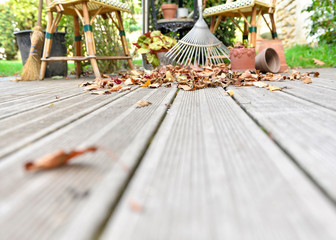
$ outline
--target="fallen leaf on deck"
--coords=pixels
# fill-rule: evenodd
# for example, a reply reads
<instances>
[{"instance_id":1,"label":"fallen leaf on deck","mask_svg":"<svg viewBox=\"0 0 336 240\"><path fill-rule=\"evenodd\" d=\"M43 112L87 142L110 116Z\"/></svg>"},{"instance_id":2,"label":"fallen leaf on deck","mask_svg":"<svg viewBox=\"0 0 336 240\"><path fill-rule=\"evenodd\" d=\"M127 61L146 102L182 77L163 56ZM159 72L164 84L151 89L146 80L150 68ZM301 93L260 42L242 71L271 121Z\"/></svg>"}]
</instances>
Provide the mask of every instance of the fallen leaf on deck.
<instances>
[{"instance_id":1,"label":"fallen leaf on deck","mask_svg":"<svg viewBox=\"0 0 336 240\"><path fill-rule=\"evenodd\" d=\"M150 79L149 81L148 79L145 84L141 85L141 87L148 87L151 83Z\"/></svg>"},{"instance_id":2,"label":"fallen leaf on deck","mask_svg":"<svg viewBox=\"0 0 336 240\"><path fill-rule=\"evenodd\" d=\"M152 104L152 103L146 100L140 100L136 103L137 107L138 108L139 108L147 106L151 104Z\"/></svg>"},{"instance_id":3,"label":"fallen leaf on deck","mask_svg":"<svg viewBox=\"0 0 336 240\"><path fill-rule=\"evenodd\" d=\"M178 88L182 89L186 91L190 91L195 90L188 85L184 84L180 84L179 86L178 84Z\"/></svg>"},{"instance_id":4,"label":"fallen leaf on deck","mask_svg":"<svg viewBox=\"0 0 336 240\"><path fill-rule=\"evenodd\" d=\"M139 71L133 70L132 69L131 74L137 76L141 75L141 73L137 72Z\"/></svg>"},{"instance_id":5,"label":"fallen leaf on deck","mask_svg":"<svg viewBox=\"0 0 336 240\"><path fill-rule=\"evenodd\" d=\"M86 91L91 91L100 89L100 87L96 85L91 85L87 86L83 89Z\"/></svg>"},{"instance_id":6,"label":"fallen leaf on deck","mask_svg":"<svg viewBox=\"0 0 336 240\"><path fill-rule=\"evenodd\" d=\"M233 90L229 90L225 92L231 97L235 96L234 95L234 91Z\"/></svg>"},{"instance_id":7,"label":"fallen leaf on deck","mask_svg":"<svg viewBox=\"0 0 336 240\"><path fill-rule=\"evenodd\" d=\"M131 209L132 210L136 212L141 212L145 209L142 208L144 207L142 206L135 201L133 200L132 199L129 203L129 205Z\"/></svg>"},{"instance_id":8,"label":"fallen leaf on deck","mask_svg":"<svg viewBox=\"0 0 336 240\"><path fill-rule=\"evenodd\" d=\"M126 91L131 90L131 87L124 87L120 89L119 88L118 92L122 92Z\"/></svg>"},{"instance_id":9,"label":"fallen leaf on deck","mask_svg":"<svg viewBox=\"0 0 336 240\"><path fill-rule=\"evenodd\" d=\"M253 82L253 85L259 88L264 88L269 86L269 85L263 82Z\"/></svg>"},{"instance_id":10,"label":"fallen leaf on deck","mask_svg":"<svg viewBox=\"0 0 336 240\"><path fill-rule=\"evenodd\" d=\"M79 84L78 83L78 87L85 87L93 84L93 82L90 82L86 81L88 82L83 82Z\"/></svg>"},{"instance_id":11,"label":"fallen leaf on deck","mask_svg":"<svg viewBox=\"0 0 336 240\"><path fill-rule=\"evenodd\" d=\"M114 92L119 90L123 88L122 86L118 85L119 86L115 86L108 90Z\"/></svg>"},{"instance_id":12,"label":"fallen leaf on deck","mask_svg":"<svg viewBox=\"0 0 336 240\"><path fill-rule=\"evenodd\" d=\"M61 149L54 152L46 155L32 162L31 161L26 163L25 164L25 171L43 170L55 168L65 164L71 159L84 154L88 152L94 152L98 149L97 148L93 146L91 147L85 148L81 150L74 150L67 152Z\"/></svg>"},{"instance_id":13,"label":"fallen leaf on deck","mask_svg":"<svg viewBox=\"0 0 336 240\"><path fill-rule=\"evenodd\" d=\"M312 83L312 79L308 76L304 77L302 80L305 84L309 84Z\"/></svg>"},{"instance_id":14,"label":"fallen leaf on deck","mask_svg":"<svg viewBox=\"0 0 336 240\"><path fill-rule=\"evenodd\" d=\"M269 90L272 91L281 91L282 89L278 87L271 85L269 85Z\"/></svg>"},{"instance_id":15,"label":"fallen leaf on deck","mask_svg":"<svg viewBox=\"0 0 336 240\"><path fill-rule=\"evenodd\" d=\"M317 65L324 65L326 64L322 61L318 59L314 58L313 59L314 63Z\"/></svg>"},{"instance_id":16,"label":"fallen leaf on deck","mask_svg":"<svg viewBox=\"0 0 336 240\"><path fill-rule=\"evenodd\" d=\"M126 86L129 85L133 85L133 82L129 77L124 83Z\"/></svg>"},{"instance_id":17,"label":"fallen leaf on deck","mask_svg":"<svg viewBox=\"0 0 336 240\"><path fill-rule=\"evenodd\" d=\"M103 90L94 92L90 93L93 95L101 95L110 94L112 93L108 90Z\"/></svg>"},{"instance_id":18,"label":"fallen leaf on deck","mask_svg":"<svg viewBox=\"0 0 336 240\"><path fill-rule=\"evenodd\" d=\"M148 86L150 88L157 88L161 86L161 84L157 83L155 83Z\"/></svg>"}]
</instances>

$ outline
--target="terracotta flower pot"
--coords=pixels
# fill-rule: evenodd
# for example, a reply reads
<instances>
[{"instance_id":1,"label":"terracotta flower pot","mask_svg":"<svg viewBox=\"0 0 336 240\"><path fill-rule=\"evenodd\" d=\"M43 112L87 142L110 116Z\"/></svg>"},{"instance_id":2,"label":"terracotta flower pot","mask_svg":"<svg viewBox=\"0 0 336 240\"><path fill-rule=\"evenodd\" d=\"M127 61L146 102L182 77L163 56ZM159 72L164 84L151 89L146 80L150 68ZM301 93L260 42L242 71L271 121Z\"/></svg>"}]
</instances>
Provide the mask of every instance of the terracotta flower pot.
<instances>
[{"instance_id":1,"label":"terracotta flower pot","mask_svg":"<svg viewBox=\"0 0 336 240\"><path fill-rule=\"evenodd\" d=\"M279 39L268 40L260 39L262 40L257 40L256 49L257 52L261 52L263 50L267 48L272 48L276 51L280 58L280 62L281 64L279 72L283 72L287 70L288 68L288 64L287 66L286 62L283 45L281 40Z\"/></svg>"},{"instance_id":2,"label":"terracotta flower pot","mask_svg":"<svg viewBox=\"0 0 336 240\"><path fill-rule=\"evenodd\" d=\"M163 4L162 6L161 4L162 13L163 11L163 16L165 19L169 19L176 18L176 14L178 6L175 4Z\"/></svg>"},{"instance_id":3,"label":"terracotta flower pot","mask_svg":"<svg viewBox=\"0 0 336 240\"><path fill-rule=\"evenodd\" d=\"M254 48L232 48L234 49L230 49L229 55L231 62L231 69L234 71L238 71L255 70L255 59L256 53Z\"/></svg>"},{"instance_id":4,"label":"terracotta flower pot","mask_svg":"<svg viewBox=\"0 0 336 240\"><path fill-rule=\"evenodd\" d=\"M270 72L275 73L279 72L281 63L280 64L280 60L279 56L276 51L272 48L266 48L257 55L255 59L255 68L263 72Z\"/></svg>"}]
</instances>

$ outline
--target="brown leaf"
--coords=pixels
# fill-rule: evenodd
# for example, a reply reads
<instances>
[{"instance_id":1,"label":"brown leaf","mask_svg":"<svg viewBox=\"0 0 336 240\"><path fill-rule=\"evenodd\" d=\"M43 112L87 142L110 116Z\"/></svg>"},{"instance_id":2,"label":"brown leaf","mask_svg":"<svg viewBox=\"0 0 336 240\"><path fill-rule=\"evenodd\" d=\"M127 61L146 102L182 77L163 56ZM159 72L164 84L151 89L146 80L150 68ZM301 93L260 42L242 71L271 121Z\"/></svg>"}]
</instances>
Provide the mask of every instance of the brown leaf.
<instances>
[{"instance_id":1,"label":"brown leaf","mask_svg":"<svg viewBox=\"0 0 336 240\"><path fill-rule=\"evenodd\" d=\"M136 103L137 107L138 108L139 108L147 106L151 104L152 104L152 103L146 100L140 100Z\"/></svg>"},{"instance_id":2,"label":"brown leaf","mask_svg":"<svg viewBox=\"0 0 336 240\"><path fill-rule=\"evenodd\" d=\"M88 152L95 152L98 148L93 146L92 147L88 147L81 150L73 150L69 152L65 152L64 150L60 149L52 153L46 155L34 161L30 161L25 163L25 170L27 171L42 170L55 168L65 164L71 159L84 154Z\"/></svg>"},{"instance_id":3,"label":"brown leaf","mask_svg":"<svg viewBox=\"0 0 336 240\"><path fill-rule=\"evenodd\" d=\"M88 82L83 82L79 84L78 83L78 87L85 87L93 84L93 82L90 82L86 81Z\"/></svg>"},{"instance_id":4,"label":"brown leaf","mask_svg":"<svg viewBox=\"0 0 336 240\"><path fill-rule=\"evenodd\" d=\"M278 87L271 85L270 84L268 89L271 91L280 91L283 89Z\"/></svg>"},{"instance_id":5,"label":"brown leaf","mask_svg":"<svg viewBox=\"0 0 336 240\"><path fill-rule=\"evenodd\" d=\"M324 65L326 64L322 61L318 59L314 58L313 59L314 63L317 65Z\"/></svg>"},{"instance_id":6,"label":"brown leaf","mask_svg":"<svg viewBox=\"0 0 336 240\"><path fill-rule=\"evenodd\" d=\"M84 90L87 91L91 91L100 89L100 87L96 85L92 85L85 87Z\"/></svg>"},{"instance_id":7,"label":"brown leaf","mask_svg":"<svg viewBox=\"0 0 336 240\"><path fill-rule=\"evenodd\" d=\"M182 89L186 91L191 91L194 89L192 88L188 85L184 84L180 84L179 86L178 84L178 88Z\"/></svg>"},{"instance_id":8,"label":"brown leaf","mask_svg":"<svg viewBox=\"0 0 336 240\"><path fill-rule=\"evenodd\" d=\"M118 91L123 88L122 86L118 85L116 86L115 86L109 89L109 91L114 92Z\"/></svg>"},{"instance_id":9,"label":"brown leaf","mask_svg":"<svg viewBox=\"0 0 336 240\"><path fill-rule=\"evenodd\" d=\"M126 91L131 90L131 87L124 87L118 90L119 93L122 92Z\"/></svg>"},{"instance_id":10,"label":"brown leaf","mask_svg":"<svg viewBox=\"0 0 336 240\"><path fill-rule=\"evenodd\" d=\"M161 86L161 84L159 83L155 83L148 86L150 88L157 88Z\"/></svg>"},{"instance_id":11,"label":"brown leaf","mask_svg":"<svg viewBox=\"0 0 336 240\"><path fill-rule=\"evenodd\" d=\"M100 95L111 94L111 91L107 90L103 90L94 92L90 93L93 95Z\"/></svg>"},{"instance_id":12,"label":"brown leaf","mask_svg":"<svg viewBox=\"0 0 336 240\"><path fill-rule=\"evenodd\" d=\"M263 82L253 82L253 85L259 88L264 88L269 86L269 85Z\"/></svg>"},{"instance_id":13,"label":"brown leaf","mask_svg":"<svg viewBox=\"0 0 336 240\"><path fill-rule=\"evenodd\" d=\"M308 76L304 77L302 80L305 84L309 84L312 83L312 79Z\"/></svg>"},{"instance_id":14,"label":"brown leaf","mask_svg":"<svg viewBox=\"0 0 336 240\"><path fill-rule=\"evenodd\" d=\"M132 199L129 203L129 205L131 209L132 210L136 212L143 212L144 209L143 206L140 205L140 204L133 200Z\"/></svg>"}]
</instances>

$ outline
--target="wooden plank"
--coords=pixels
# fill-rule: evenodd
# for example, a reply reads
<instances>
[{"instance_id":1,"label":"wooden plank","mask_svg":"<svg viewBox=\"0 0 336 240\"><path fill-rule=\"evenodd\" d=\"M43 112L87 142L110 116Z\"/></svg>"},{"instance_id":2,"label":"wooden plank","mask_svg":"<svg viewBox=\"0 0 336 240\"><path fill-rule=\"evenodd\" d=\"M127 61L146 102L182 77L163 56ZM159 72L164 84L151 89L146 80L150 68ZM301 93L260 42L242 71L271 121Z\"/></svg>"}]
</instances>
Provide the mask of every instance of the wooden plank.
<instances>
[{"instance_id":1,"label":"wooden plank","mask_svg":"<svg viewBox=\"0 0 336 240\"><path fill-rule=\"evenodd\" d=\"M111 217L100 239L145 239L193 239L280 239L301 240L316 239L335 239L336 214L332 205L273 142L240 108L222 89L204 89L193 92L180 91L139 167ZM84 233L79 239L90 239L91 235L85 235L87 225L80 224L75 227ZM95 210L87 207L87 215L92 214ZM113 182L111 177L105 181ZM101 204L97 199L96 204Z\"/></svg>"},{"instance_id":2,"label":"wooden plank","mask_svg":"<svg viewBox=\"0 0 336 240\"><path fill-rule=\"evenodd\" d=\"M47 135L89 114L130 92L125 92L123 93L113 93L110 95L100 96L94 95L90 95L90 93L80 95L57 102L51 105L45 105L20 114L15 115L6 119L0 120L0 158L1 158Z\"/></svg>"},{"instance_id":3,"label":"wooden plank","mask_svg":"<svg viewBox=\"0 0 336 240\"><path fill-rule=\"evenodd\" d=\"M336 199L336 190L333 183L336 182L336 160L336 112L310 102L301 99L283 92L271 92L265 89L247 88L232 88L235 93L235 98L238 102L272 137L297 163L335 203ZM310 88L310 86L305 87Z\"/></svg>"},{"instance_id":4,"label":"wooden plank","mask_svg":"<svg viewBox=\"0 0 336 240\"><path fill-rule=\"evenodd\" d=\"M17 97L16 89L10 91L6 102L0 103L0 119L12 116L19 113L43 106L49 105L62 100L76 96L80 94L83 94L83 90L76 85L81 81L74 81L68 80L68 82L64 82L40 81L39 87L35 89L29 91L28 88L33 89L32 86L27 83L20 85L23 89L19 91L19 96ZM27 89L27 94L23 92ZM1 90L6 92L6 89ZM8 99L13 98L13 100L8 100ZM22 87L25 85L26 87Z\"/></svg>"},{"instance_id":5,"label":"wooden plank","mask_svg":"<svg viewBox=\"0 0 336 240\"><path fill-rule=\"evenodd\" d=\"M282 91L292 95L314 103L325 107L334 110L336 110L336 94L335 90L319 86L314 84L314 81L313 83L308 85L300 81L285 81L283 82L272 82L271 84L282 88L285 87ZM315 81L315 79L312 80ZM335 86L336 88L336 83Z\"/></svg>"},{"instance_id":6,"label":"wooden plank","mask_svg":"<svg viewBox=\"0 0 336 240\"><path fill-rule=\"evenodd\" d=\"M0 193L1 197L0 206L1 239L59 239L75 212L82 208L88 199L94 196L94 188L108 175L114 176L114 180L110 183L111 192L107 193L111 200L110 204L117 199L120 191L128 180L133 168L137 165L141 155L154 133L167 109L167 105L175 95L176 88L162 88L156 89L140 88L108 104L70 124L5 158L0 161ZM29 173L23 172L23 163L30 159L34 159L59 148L68 149L84 147L94 145L108 149L114 153L122 163L128 167L130 171L125 171L116 161L103 151L85 155L73 160L68 166L48 171L37 173ZM147 99L153 104L143 108L136 108L135 103L141 99ZM93 215L91 221L92 226L98 225ZM102 216L110 214L105 207Z\"/></svg>"}]
</instances>

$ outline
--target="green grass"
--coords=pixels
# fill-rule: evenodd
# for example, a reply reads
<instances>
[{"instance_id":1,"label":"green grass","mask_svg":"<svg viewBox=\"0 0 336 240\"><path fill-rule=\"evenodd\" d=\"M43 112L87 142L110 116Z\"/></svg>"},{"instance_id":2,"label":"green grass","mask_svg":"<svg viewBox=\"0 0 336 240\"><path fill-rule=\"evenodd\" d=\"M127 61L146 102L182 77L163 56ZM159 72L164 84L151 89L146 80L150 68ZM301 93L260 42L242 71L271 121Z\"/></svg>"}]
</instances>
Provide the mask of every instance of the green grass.
<instances>
[{"instance_id":1,"label":"green grass","mask_svg":"<svg viewBox=\"0 0 336 240\"><path fill-rule=\"evenodd\" d=\"M297 45L285 50L286 61L289 66L292 67L315 68L318 67L336 67L336 47L329 45L322 45L315 47L311 47L307 45ZM313 60L313 58L323 61L326 65L316 65Z\"/></svg>"},{"instance_id":2,"label":"green grass","mask_svg":"<svg viewBox=\"0 0 336 240\"><path fill-rule=\"evenodd\" d=\"M14 60L10 61L4 60L0 60L0 76L12 76L18 74L20 74L22 70L22 62L19 60Z\"/></svg>"}]
</instances>

